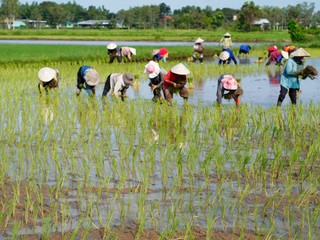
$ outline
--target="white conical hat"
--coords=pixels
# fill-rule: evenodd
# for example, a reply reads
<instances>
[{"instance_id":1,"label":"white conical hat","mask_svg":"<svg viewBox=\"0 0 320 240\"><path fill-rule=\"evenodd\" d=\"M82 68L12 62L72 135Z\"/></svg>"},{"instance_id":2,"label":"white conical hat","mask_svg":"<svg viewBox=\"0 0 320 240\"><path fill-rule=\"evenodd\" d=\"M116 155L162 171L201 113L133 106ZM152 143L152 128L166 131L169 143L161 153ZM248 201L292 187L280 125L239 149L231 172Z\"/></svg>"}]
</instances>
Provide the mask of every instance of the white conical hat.
<instances>
[{"instance_id":1,"label":"white conical hat","mask_svg":"<svg viewBox=\"0 0 320 240\"><path fill-rule=\"evenodd\" d=\"M310 54L303 49L304 48L300 48L296 50L290 54L290 57L310 57Z\"/></svg>"},{"instance_id":2,"label":"white conical hat","mask_svg":"<svg viewBox=\"0 0 320 240\"><path fill-rule=\"evenodd\" d=\"M225 51L222 51L219 56L219 60L220 59L223 61L227 60L227 58L228 60L230 56L229 52Z\"/></svg>"},{"instance_id":3,"label":"white conical hat","mask_svg":"<svg viewBox=\"0 0 320 240\"><path fill-rule=\"evenodd\" d=\"M224 36L229 37L231 37L231 34L227 32L227 33L224 34Z\"/></svg>"},{"instance_id":4,"label":"white conical hat","mask_svg":"<svg viewBox=\"0 0 320 240\"><path fill-rule=\"evenodd\" d=\"M196 43L203 43L205 41L203 39L199 37L195 42Z\"/></svg>"},{"instance_id":5,"label":"white conical hat","mask_svg":"<svg viewBox=\"0 0 320 240\"><path fill-rule=\"evenodd\" d=\"M281 55L286 59L290 58L289 57L289 56L288 52L287 52L283 50L281 50Z\"/></svg>"},{"instance_id":6,"label":"white conical hat","mask_svg":"<svg viewBox=\"0 0 320 240\"><path fill-rule=\"evenodd\" d=\"M38 78L43 82L48 82L52 80L56 75L56 70L49 67L44 67L40 69L38 73Z\"/></svg>"},{"instance_id":7,"label":"white conical hat","mask_svg":"<svg viewBox=\"0 0 320 240\"><path fill-rule=\"evenodd\" d=\"M136 55L136 49L134 48L129 47L130 51L133 55Z\"/></svg>"},{"instance_id":8,"label":"white conical hat","mask_svg":"<svg viewBox=\"0 0 320 240\"><path fill-rule=\"evenodd\" d=\"M153 49L152 52L152 56L153 56L159 53L160 50L158 49Z\"/></svg>"},{"instance_id":9,"label":"white conical hat","mask_svg":"<svg viewBox=\"0 0 320 240\"><path fill-rule=\"evenodd\" d=\"M96 86L99 82L100 80L98 72L95 69L91 68L89 69L85 72L84 80L85 79L87 84L90 86Z\"/></svg>"},{"instance_id":10,"label":"white conical hat","mask_svg":"<svg viewBox=\"0 0 320 240\"><path fill-rule=\"evenodd\" d=\"M116 48L117 48L117 44L113 43L109 43L107 46L107 49L112 50Z\"/></svg>"},{"instance_id":11,"label":"white conical hat","mask_svg":"<svg viewBox=\"0 0 320 240\"><path fill-rule=\"evenodd\" d=\"M179 75L186 75L190 73L189 69L186 68L184 64L180 63L171 68L171 72Z\"/></svg>"}]
</instances>

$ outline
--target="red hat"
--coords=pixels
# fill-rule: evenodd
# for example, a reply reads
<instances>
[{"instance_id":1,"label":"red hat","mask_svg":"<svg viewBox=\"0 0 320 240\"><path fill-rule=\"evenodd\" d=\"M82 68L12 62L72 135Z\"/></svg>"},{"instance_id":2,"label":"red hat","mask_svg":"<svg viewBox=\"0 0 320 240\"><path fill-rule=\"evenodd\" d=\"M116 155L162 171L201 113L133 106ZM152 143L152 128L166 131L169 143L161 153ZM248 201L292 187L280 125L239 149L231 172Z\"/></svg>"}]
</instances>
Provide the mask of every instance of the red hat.
<instances>
[{"instance_id":1,"label":"red hat","mask_svg":"<svg viewBox=\"0 0 320 240\"><path fill-rule=\"evenodd\" d=\"M277 50L277 47L275 46L271 46L268 48L268 52L272 52Z\"/></svg>"},{"instance_id":2,"label":"red hat","mask_svg":"<svg viewBox=\"0 0 320 240\"><path fill-rule=\"evenodd\" d=\"M169 53L167 49L165 48L160 48L159 51L160 56L163 57Z\"/></svg>"}]
</instances>

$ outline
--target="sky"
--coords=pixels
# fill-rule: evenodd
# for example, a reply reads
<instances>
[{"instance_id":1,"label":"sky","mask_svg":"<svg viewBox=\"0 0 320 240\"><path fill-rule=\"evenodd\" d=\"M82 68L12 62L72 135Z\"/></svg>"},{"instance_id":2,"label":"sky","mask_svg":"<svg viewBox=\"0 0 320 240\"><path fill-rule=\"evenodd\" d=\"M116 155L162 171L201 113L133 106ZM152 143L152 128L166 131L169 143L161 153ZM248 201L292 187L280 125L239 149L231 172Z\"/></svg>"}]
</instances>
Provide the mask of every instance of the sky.
<instances>
[{"instance_id":1,"label":"sky","mask_svg":"<svg viewBox=\"0 0 320 240\"><path fill-rule=\"evenodd\" d=\"M170 7L172 11L176 9L180 9L185 6L198 6L201 8L206 8L204 7L209 6L214 10L218 8L227 8L240 9L242 5L246 2L250 2L252 0L187 0L125 0L96 0L92 1L84 0L56 0L55 2L59 4L64 3L71 2L75 2L85 8L91 5L98 7L103 6L108 10L113 13L117 13L121 9L127 10L131 7L139 7L145 5L159 5L160 3L164 3ZM279 7L281 8L290 5L294 6L294 5L305 2L311 3L314 2L315 4L315 12L320 11L320 4L319 0L260 0L253 0L254 4L261 7L266 6ZM34 1L40 3L44 1L38 0L19 0L19 2L23 4L28 2L30 4Z\"/></svg>"}]
</instances>

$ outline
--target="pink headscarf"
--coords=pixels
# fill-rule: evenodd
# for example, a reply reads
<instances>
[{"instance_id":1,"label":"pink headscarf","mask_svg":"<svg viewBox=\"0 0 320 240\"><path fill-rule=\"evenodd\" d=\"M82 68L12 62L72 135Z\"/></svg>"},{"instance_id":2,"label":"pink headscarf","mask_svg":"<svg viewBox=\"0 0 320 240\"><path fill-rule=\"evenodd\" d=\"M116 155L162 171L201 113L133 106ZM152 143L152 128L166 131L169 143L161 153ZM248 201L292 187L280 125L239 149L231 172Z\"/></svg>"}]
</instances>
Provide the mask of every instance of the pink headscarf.
<instances>
[{"instance_id":1,"label":"pink headscarf","mask_svg":"<svg viewBox=\"0 0 320 240\"><path fill-rule=\"evenodd\" d=\"M236 90L238 88L238 84L239 84L233 76L229 75L224 75L223 79L221 81L223 85L224 88L228 90Z\"/></svg>"}]
</instances>

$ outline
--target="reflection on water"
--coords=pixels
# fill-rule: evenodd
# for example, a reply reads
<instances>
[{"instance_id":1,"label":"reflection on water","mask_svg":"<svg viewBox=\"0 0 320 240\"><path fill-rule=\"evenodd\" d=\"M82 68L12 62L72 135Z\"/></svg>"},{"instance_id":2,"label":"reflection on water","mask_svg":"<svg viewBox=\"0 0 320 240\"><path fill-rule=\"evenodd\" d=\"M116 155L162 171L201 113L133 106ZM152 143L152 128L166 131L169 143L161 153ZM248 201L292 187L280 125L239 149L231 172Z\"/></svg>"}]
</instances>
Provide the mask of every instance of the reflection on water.
<instances>
[{"instance_id":1,"label":"reflection on water","mask_svg":"<svg viewBox=\"0 0 320 240\"><path fill-rule=\"evenodd\" d=\"M267 67L267 71L269 79L269 83L275 85L279 85L282 72L283 72L283 67L281 67L277 65L272 64Z\"/></svg>"},{"instance_id":2,"label":"reflection on water","mask_svg":"<svg viewBox=\"0 0 320 240\"><path fill-rule=\"evenodd\" d=\"M242 64L250 64L250 58L239 58L239 63Z\"/></svg>"}]
</instances>

